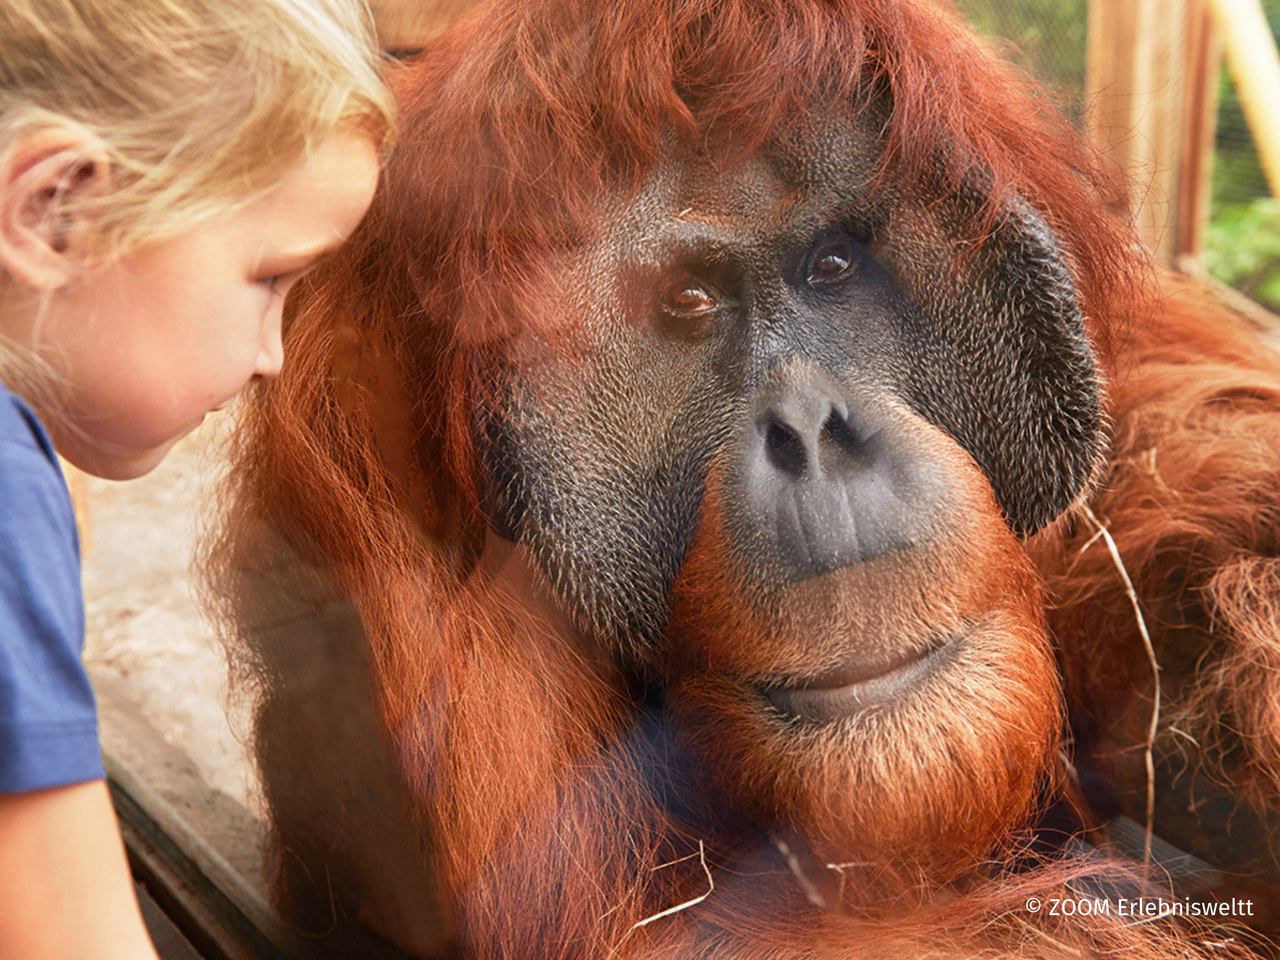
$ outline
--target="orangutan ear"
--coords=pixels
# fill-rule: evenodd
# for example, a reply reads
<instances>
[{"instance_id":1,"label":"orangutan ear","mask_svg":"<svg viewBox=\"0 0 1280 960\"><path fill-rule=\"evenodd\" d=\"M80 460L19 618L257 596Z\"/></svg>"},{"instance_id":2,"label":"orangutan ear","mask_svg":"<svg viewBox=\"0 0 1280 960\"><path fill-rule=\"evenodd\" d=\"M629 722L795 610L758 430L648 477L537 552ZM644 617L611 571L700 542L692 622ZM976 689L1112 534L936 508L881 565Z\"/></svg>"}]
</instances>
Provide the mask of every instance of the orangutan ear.
<instances>
[{"instance_id":1,"label":"orangutan ear","mask_svg":"<svg viewBox=\"0 0 1280 960\"><path fill-rule=\"evenodd\" d=\"M85 256L90 233L80 214L82 201L109 188L109 164L100 143L68 128L54 127L39 131L21 139L0 157L0 264L9 276L28 289L38 292L59 288L75 275Z\"/></svg>"}]
</instances>

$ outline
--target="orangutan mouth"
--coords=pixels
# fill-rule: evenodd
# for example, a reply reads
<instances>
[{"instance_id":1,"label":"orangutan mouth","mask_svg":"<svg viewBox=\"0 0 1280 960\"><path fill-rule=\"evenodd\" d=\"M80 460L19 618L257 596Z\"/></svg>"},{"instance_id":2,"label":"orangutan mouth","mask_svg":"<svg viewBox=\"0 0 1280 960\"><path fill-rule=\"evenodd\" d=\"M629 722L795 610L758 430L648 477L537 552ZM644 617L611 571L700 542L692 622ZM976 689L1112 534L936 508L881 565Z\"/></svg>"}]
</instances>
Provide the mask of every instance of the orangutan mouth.
<instances>
[{"instance_id":1,"label":"orangutan mouth","mask_svg":"<svg viewBox=\"0 0 1280 960\"><path fill-rule=\"evenodd\" d=\"M923 683L953 659L960 637L952 636L931 644L923 650L913 649L896 655L869 658L864 655L824 674L791 686L769 688L766 692L767 697L778 710L787 715L819 722L827 722L854 715L873 707L890 703Z\"/></svg>"}]
</instances>

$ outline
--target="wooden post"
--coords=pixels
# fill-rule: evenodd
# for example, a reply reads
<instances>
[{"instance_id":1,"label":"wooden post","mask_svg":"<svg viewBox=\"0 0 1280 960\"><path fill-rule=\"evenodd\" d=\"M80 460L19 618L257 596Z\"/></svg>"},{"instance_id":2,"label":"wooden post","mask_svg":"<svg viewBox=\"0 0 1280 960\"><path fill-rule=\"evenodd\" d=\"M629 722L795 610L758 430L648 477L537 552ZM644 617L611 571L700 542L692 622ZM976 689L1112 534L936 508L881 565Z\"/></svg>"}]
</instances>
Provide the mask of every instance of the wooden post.
<instances>
[{"instance_id":1,"label":"wooden post","mask_svg":"<svg viewBox=\"0 0 1280 960\"><path fill-rule=\"evenodd\" d=\"M1216 92L1215 43L1203 0L1089 0L1086 90L1091 106L1088 131L1125 186L1108 200L1118 214L1133 219L1141 237L1160 263L1173 266L1181 255L1197 252L1202 241L1202 222L1207 210Z\"/></svg>"},{"instance_id":2,"label":"wooden post","mask_svg":"<svg viewBox=\"0 0 1280 960\"><path fill-rule=\"evenodd\" d=\"M1187 258L1198 259L1203 252L1210 213L1218 100L1218 79L1222 58L1221 45L1208 0L1189 0L1187 23L1187 61L1185 114L1174 255L1176 264Z\"/></svg>"},{"instance_id":3,"label":"wooden post","mask_svg":"<svg viewBox=\"0 0 1280 960\"><path fill-rule=\"evenodd\" d=\"M1280 56L1259 0L1210 0L1214 18L1223 37L1228 62L1272 195L1280 200Z\"/></svg>"}]
</instances>

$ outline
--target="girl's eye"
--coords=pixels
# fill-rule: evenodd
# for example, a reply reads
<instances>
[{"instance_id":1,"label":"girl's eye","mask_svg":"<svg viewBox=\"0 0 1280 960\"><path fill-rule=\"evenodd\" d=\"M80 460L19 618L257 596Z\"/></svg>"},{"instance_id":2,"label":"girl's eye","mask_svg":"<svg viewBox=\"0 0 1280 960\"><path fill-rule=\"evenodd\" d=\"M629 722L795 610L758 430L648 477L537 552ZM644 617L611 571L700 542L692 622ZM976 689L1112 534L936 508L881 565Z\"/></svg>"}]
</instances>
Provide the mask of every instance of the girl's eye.
<instances>
[{"instance_id":1,"label":"girl's eye","mask_svg":"<svg viewBox=\"0 0 1280 960\"><path fill-rule=\"evenodd\" d=\"M851 242L844 237L824 243L816 250L811 260L807 280L813 284L828 283L846 275L854 268L856 255Z\"/></svg>"},{"instance_id":2,"label":"girl's eye","mask_svg":"<svg viewBox=\"0 0 1280 960\"><path fill-rule=\"evenodd\" d=\"M270 290L274 292L278 284L281 279L281 275L273 275L258 281Z\"/></svg>"}]
</instances>

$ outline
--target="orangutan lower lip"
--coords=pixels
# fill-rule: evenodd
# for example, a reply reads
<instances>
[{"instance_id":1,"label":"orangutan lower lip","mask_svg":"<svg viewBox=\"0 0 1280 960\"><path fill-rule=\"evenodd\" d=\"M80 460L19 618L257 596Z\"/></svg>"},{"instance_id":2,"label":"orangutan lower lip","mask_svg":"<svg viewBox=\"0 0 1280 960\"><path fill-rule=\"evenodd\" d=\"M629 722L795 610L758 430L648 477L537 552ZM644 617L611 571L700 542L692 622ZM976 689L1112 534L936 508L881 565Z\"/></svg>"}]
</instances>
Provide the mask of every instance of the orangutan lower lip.
<instances>
[{"instance_id":1,"label":"orangutan lower lip","mask_svg":"<svg viewBox=\"0 0 1280 960\"><path fill-rule=\"evenodd\" d=\"M921 682L953 656L956 640L952 638L938 643L923 653L914 652L898 657L868 661L863 659L822 675L797 686L774 688L766 691L769 699L777 709L788 715L824 722L852 715L875 705L887 702L899 697Z\"/></svg>"}]
</instances>

